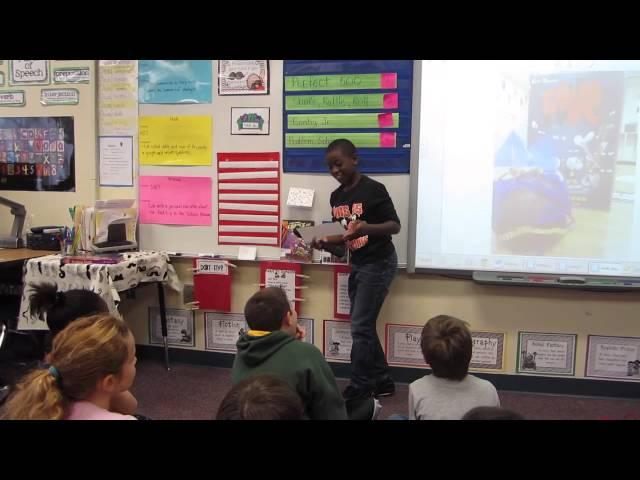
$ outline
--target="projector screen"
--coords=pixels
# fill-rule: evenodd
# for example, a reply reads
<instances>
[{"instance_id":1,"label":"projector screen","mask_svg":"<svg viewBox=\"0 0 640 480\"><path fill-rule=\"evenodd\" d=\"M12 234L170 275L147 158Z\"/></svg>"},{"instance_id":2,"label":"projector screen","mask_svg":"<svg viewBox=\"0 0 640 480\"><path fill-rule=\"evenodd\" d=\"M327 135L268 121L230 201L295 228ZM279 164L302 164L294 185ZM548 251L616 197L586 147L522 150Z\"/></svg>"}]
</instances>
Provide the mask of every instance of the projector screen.
<instances>
[{"instance_id":1,"label":"projector screen","mask_svg":"<svg viewBox=\"0 0 640 480\"><path fill-rule=\"evenodd\" d=\"M410 226L409 271L476 271L541 272L557 274L640 277L640 174L636 164L640 144L638 126L640 115L640 61L556 61L459 61L416 61L412 153L412 192L415 220Z\"/></svg>"}]
</instances>

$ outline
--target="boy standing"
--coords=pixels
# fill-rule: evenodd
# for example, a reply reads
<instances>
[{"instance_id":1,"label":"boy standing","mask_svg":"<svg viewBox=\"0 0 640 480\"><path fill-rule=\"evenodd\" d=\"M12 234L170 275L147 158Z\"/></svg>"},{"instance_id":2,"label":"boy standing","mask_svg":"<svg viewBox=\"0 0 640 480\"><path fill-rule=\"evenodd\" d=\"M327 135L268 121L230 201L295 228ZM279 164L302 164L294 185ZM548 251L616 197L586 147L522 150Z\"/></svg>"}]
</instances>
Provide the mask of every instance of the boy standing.
<instances>
[{"instance_id":1,"label":"boy standing","mask_svg":"<svg viewBox=\"0 0 640 480\"><path fill-rule=\"evenodd\" d=\"M346 229L344 236L314 240L312 247L325 250L342 257L346 246L351 253L351 273L349 277L348 291L351 304L350 318L352 339L351 362L351 381L343 393L345 399L350 400L373 395L377 397L391 395L396 391L376 329L377 318L396 272L397 268L397 255L390 236L400 231L400 222L391 199L384 185L358 172L358 158L355 146L350 140L340 139L332 142L327 148L325 157L330 173L342 185L331 193L332 220L342 222Z\"/></svg>"}]
</instances>

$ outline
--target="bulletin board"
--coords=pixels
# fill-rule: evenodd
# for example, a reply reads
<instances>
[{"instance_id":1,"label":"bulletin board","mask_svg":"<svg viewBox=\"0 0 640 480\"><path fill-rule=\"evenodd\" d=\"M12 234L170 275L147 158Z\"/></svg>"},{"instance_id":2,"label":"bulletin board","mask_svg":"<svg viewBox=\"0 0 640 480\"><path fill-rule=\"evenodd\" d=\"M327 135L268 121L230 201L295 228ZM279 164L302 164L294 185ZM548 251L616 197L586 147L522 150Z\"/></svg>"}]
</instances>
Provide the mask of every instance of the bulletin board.
<instances>
[{"instance_id":1,"label":"bulletin board","mask_svg":"<svg viewBox=\"0 0 640 480\"><path fill-rule=\"evenodd\" d=\"M364 173L409 173L412 113L413 60L345 60L341 61L321 60L285 60L284 67L283 118L284 172L324 173L326 169L323 158L326 145L336 138L348 138L358 147L360 170Z\"/></svg>"},{"instance_id":2,"label":"bulletin board","mask_svg":"<svg viewBox=\"0 0 640 480\"><path fill-rule=\"evenodd\" d=\"M13 188L0 188L0 195L25 206L27 213L25 231L31 227L43 225L72 225L68 208L78 204L93 204L96 199L96 101L95 60L5 60L0 63L0 95L4 99L0 103L0 127L5 132L14 130L22 134L31 134L17 140L19 146L8 147L6 143L0 150L15 155L18 149L20 167L21 180L10 182ZM0 225L10 225L13 220L8 208L0 208ZM0 155L0 161L8 170L9 164L6 156Z\"/></svg>"},{"instance_id":3,"label":"bulletin board","mask_svg":"<svg viewBox=\"0 0 640 480\"><path fill-rule=\"evenodd\" d=\"M108 189L99 198L138 198L139 176L159 176L204 177L210 179L212 187L211 216L211 225L188 226L164 224L140 224L139 229L139 244L142 249L193 254L211 254L237 257L239 245L220 244L218 228L218 158L221 153L278 153L280 164L279 219L313 220L317 224L331 219L329 196L339 185L326 170L313 173L282 172L283 138L283 60L269 60L269 95L218 95L217 88L218 62L214 59L211 63L213 82L211 103L167 104L138 103L138 118L164 116L207 116L211 118L211 163L207 165L180 166L143 165L138 161L139 151L134 148L134 189ZM406 264L409 187L409 174L371 174L372 178L384 183L392 198L403 227L401 233L393 237L398 254L400 264ZM232 109L268 109L270 113L270 123L269 134L255 135L242 135L232 134ZM290 187L312 188L316 191L312 208L290 207L285 204ZM257 260L279 260L281 251L279 246L257 245Z\"/></svg>"}]
</instances>

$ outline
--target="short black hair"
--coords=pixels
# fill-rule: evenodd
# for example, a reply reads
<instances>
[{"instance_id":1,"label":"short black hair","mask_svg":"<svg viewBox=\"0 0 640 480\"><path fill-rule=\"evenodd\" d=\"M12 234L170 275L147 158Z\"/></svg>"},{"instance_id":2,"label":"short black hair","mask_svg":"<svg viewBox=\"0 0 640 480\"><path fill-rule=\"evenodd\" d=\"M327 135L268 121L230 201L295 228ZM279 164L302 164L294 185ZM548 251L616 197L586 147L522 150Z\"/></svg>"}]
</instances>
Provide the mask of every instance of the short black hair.
<instances>
[{"instance_id":1,"label":"short black hair","mask_svg":"<svg viewBox=\"0 0 640 480\"><path fill-rule=\"evenodd\" d=\"M76 289L65 291L59 291L57 285L43 283L38 285L32 285L34 292L30 297L30 310L35 313L42 319L44 313L46 313L46 322L53 338L71 322L81 317L102 313L108 313L108 306L101 296L89 290Z\"/></svg>"},{"instance_id":2,"label":"short black hair","mask_svg":"<svg viewBox=\"0 0 640 480\"><path fill-rule=\"evenodd\" d=\"M253 294L247 302L244 309L245 318L250 328L255 330L272 331L281 330L283 319L291 308L285 292L280 287L267 287Z\"/></svg>"},{"instance_id":3,"label":"short black hair","mask_svg":"<svg viewBox=\"0 0 640 480\"><path fill-rule=\"evenodd\" d=\"M303 418L304 410L302 402L298 394L284 381L274 375L262 374L249 377L236 384L226 395L222 401L216 416L216 420L299 420Z\"/></svg>"},{"instance_id":4,"label":"short black hair","mask_svg":"<svg viewBox=\"0 0 640 480\"><path fill-rule=\"evenodd\" d=\"M334 150L338 149L342 151L342 153L349 157L353 158L357 158L357 151L355 146L350 140L346 139L336 139L329 144L325 151L325 155L329 153Z\"/></svg>"},{"instance_id":5,"label":"short black hair","mask_svg":"<svg viewBox=\"0 0 640 480\"><path fill-rule=\"evenodd\" d=\"M481 407L477 407L472 409L463 416L461 420L524 420L524 417L520 414L514 411L500 407L493 407L483 406Z\"/></svg>"}]
</instances>

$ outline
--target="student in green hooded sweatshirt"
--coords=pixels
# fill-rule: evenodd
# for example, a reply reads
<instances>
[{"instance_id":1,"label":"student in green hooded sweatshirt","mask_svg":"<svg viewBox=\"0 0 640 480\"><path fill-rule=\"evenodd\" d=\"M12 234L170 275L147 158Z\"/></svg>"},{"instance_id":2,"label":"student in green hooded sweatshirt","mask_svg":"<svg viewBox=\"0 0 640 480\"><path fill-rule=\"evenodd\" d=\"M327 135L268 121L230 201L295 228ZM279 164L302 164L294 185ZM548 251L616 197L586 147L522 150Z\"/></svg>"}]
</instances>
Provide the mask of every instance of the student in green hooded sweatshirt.
<instances>
[{"instance_id":1,"label":"student in green hooded sweatshirt","mask_svg":"<svg viewBox=\"0 0 640 480\"><path fill-rule=\"evenodd\" d=\"M244 313L250 330L242 334L237 343L237 352L232 371L232 381L234 385L248 377L259 374L272 374L287 382L299 395L304 405L305 417L315 420L347 420L345 404L333 374L322 354L316 346L300 341L305 332L298 325L296 312L291 307L283 290L276 287L269 287L256 292L246 303Z\"/></svg>"}]
</instances>

